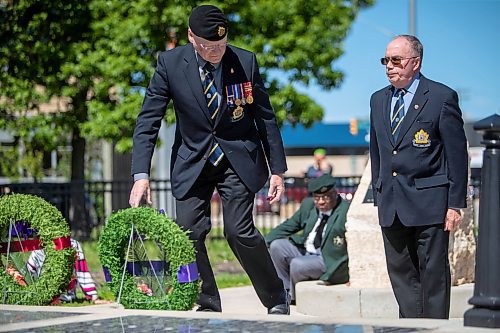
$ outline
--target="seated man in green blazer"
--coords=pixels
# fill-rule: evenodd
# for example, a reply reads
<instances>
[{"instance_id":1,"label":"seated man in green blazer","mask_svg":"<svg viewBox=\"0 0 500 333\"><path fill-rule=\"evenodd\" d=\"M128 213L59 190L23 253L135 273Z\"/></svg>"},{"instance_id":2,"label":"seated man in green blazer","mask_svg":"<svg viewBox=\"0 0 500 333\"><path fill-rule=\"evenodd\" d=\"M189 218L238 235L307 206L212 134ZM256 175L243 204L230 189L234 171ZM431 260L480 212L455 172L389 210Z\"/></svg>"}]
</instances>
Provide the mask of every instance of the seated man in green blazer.
<instances>
[{"instance_id":1,"label":"seated man in green blazer","mask_svg":"<svg viewBox=\"0 0 500 333\"><path fill-rule=\"evenodd\" d=\"M271 256L279 276L290 293L293 305L295 301L295 294L294 289L296 282L319 279L329 284L340 284L349 282L347 246L345 236L345 229L346 215L349 204L338 195L335 186L335 180L332 176L327 174L310 181L308 185L308 189L312 196L303 200L299 209L294 215L272 230L266 237L266 242L270 249Z\"/></svg>"}]
</instances>

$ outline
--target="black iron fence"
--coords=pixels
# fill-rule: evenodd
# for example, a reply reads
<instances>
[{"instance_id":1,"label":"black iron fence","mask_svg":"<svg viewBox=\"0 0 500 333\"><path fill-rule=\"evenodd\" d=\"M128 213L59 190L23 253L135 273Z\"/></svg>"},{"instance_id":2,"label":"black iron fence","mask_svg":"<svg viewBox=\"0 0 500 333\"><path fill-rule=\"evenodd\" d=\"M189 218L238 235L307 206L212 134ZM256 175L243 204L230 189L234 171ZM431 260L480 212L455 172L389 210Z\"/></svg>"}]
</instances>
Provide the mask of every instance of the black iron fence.
<instances>
[{"instance_id":1,"label":"black iron fence","mask_svg":"<svg viewBox=\"0 0 500 333\"><path fill-rule=\"evenodd\" d=\"M15 193L31 194L36 195L48 201L58 208L69 223L74 237L80 240L86 240L97 234L92 231L98 231L105 223L106 218L116 211L129 207L128 202L132 181L74 181L65 183L16 183L0 185L0 195ZM256 194L254 208L254 216L255 224L264 234L290 216L298 209L302 200L309 195L307 189L307 180L303 178L287 177L285 181L285 193L281 202L272 205L266 200L268 187L266 186ZM171 191L171 184L169 180L150 180L153 208L162 209L171 217L175 219L176 215L174 198ZM212 197L211 208L212 231L210 237L223 237L223 227L221 202L218 195L215 191ZM342 177L337 179L337 190L346 200L350 201L355 192L361 177Z\"/></svg>"}]
</instances>

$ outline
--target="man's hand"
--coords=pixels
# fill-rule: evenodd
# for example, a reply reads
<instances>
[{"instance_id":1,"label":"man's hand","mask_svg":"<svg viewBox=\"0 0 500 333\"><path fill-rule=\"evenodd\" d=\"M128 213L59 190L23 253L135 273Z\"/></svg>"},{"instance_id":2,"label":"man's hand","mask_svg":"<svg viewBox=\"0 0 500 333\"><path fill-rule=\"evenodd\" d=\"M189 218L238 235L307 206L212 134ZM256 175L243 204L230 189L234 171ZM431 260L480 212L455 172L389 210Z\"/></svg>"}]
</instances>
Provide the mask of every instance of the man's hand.
<instances>
[{"instance_id":1,"label":"man's hand","mask_svg":"<svg viewBox=\"0 0 500 333\"><path fill-rule=\"evenodd\" d=\"M270 204L272 204L279 201L281 198L284 192L284 186L283 175L278 175L272 174L270 180L270 185L267 200L268 198Z\"/></svg>"},{"instance_id":2,"label":"man's hand","mask_svg":"<svg viewBox=\"0 0 500 333\"><path fill-rule=\"evenodd\" d=\"M139 206L143 197L145 197L147 205L151 206L152 204L150 187L149 180L147 179L142 179L135 181L132 189L130 195L129 202L130 206L134 208Z\"/></svg>"},{"instance_id":3,"label":"man's hand","mask_svg":"<svg viewBox=\"0 0 500 333\"><path fill-rule=\"evenodd\" d=\"M447 211L445 222L445 226L444 230L447 231L452 231L456 229L462 221L462 217L461 214L454 209L449 208Z\"/></svg>"}]
</instances>

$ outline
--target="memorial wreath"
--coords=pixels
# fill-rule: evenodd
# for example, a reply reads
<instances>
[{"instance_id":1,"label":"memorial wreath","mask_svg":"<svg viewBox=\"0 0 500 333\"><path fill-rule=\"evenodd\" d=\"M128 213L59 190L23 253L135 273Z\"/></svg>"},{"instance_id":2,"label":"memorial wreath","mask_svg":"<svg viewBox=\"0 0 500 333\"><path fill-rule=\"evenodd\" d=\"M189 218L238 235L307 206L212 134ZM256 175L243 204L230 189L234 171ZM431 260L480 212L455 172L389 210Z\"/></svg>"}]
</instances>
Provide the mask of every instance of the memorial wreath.
<instances>
[{"instance_id":1,"label":"memorial wreath","mask_svg":"<svg viewBox=\"0 0 500 333\"><path fill-rule=\"evenodd\" d=\"M183 310L191 310L197 298L199 290L198 274L195 261L195 250L186 233L171 219L152 208L141 207L121 210L110 216L99 240L99 257L106 274L109 273L108 283L121 304L127 308L142 309ZM165 253L168 259L172 282L160 295L153 295L146 285L137 285L132 274L125 269L133 227L140 236L155 241Z\"/></svg>"},{"instance_id":2,"label":"memorial wreath","mask_svg":"<svg viewBox=\"0 0 500 333\"><path fill-rule=\"evenodd\" d=\"M64 292L71 278L74 261L74 251L71 247L69 226L58 209L41 198L35 196L22 194L12 194L0 197L0 230L2 239L0 245L1 260L0 265L0 281L1 301L8 304L37 305L45 305L50 303L54 297ZM12 258L13 252L26 252L43 249L45 253L45 259L42 272L37 279L28 284L20 271L24 270L24 267L15 267ZM21 262L25 266L25 261Z\"/></svg>"}]
</instances>

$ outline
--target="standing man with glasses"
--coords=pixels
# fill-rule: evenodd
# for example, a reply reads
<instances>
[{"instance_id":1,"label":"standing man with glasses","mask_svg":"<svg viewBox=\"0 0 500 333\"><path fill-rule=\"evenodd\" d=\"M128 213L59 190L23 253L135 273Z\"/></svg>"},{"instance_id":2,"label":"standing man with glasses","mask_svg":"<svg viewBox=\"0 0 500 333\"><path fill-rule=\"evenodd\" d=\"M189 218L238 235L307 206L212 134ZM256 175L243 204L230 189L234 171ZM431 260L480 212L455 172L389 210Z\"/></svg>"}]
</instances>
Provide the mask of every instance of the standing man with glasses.
<instances>
[{"instance_id":1,"label":"standing man with glasses","mask_svg":"<svg viewBox=\"0 0 500 333\"><path fill-rule=\"evenodd\" d=\"M279 201L284 191L283 174L287 169L282 141L273 110L261 77L255 54L227 44L228 24L227 19L219 8L209 5L203 5L193 9L189 19L188 39L191 43L159 54L156 70L149 85L135 128L132 167L134 182L129 201L131 207L138 207L144 198L147 204L151 204L149 177L151 160L159 129L168 103L173 100L176 117L176 131L172 149L171 166L172 192L176 199L177 223L189 233L197 252L196 259L202 284L198 311L222 311L221 301L205 244L205 240L211 228L210 213L210 201L215 188L222 199L224 226L224 234L233 252L249 276L262 303L268 310L268 314L289 314L289 304L283 284L277 274L262 236L254 225L252 213L255 194L268 180L270 169L271 173L268 197L270 204Z\"/></svg>"},{"instance_id":2,"label":"standing man with glasses","mask_svg":"<svg viewBox=\"0 0 500 333\"><path fill-rule=\"evenodd\" d=\"M291 217L271 231L266 237L266 241L270 248L271 256L280 277L291 296L292 304L295 304L295 284L300 281L320 279L328 284L340 284L349 282L347 245L345 238L345 228L346 216L349 204L340 197L335 189L335 179L329 174L309 180L308 189L314 197L304 199L301 204L299 210Z\"/></svg>"},{"instance_id":3,"label":"standing man with glasses","mask_svg":"<svg viewBox=\"0 0 500 333\"><path fill-rule=\"evenodd\" d=\"M375 204L378 208L379 222L382 229L388 271L393 290L399 306L400 318L449 318L450 296L450 271L448 259L448 246L449 232L455 229L462 221L460 209L466 207L468 155L462 117L456 92L443 84L428 79L420 73L423 56L423 46L416 37L409 35L399 35L388 44L385 57L380 60L385 67L390 85L374 93L371 98L370 155Z\"/></svg>"}]
</instances>

